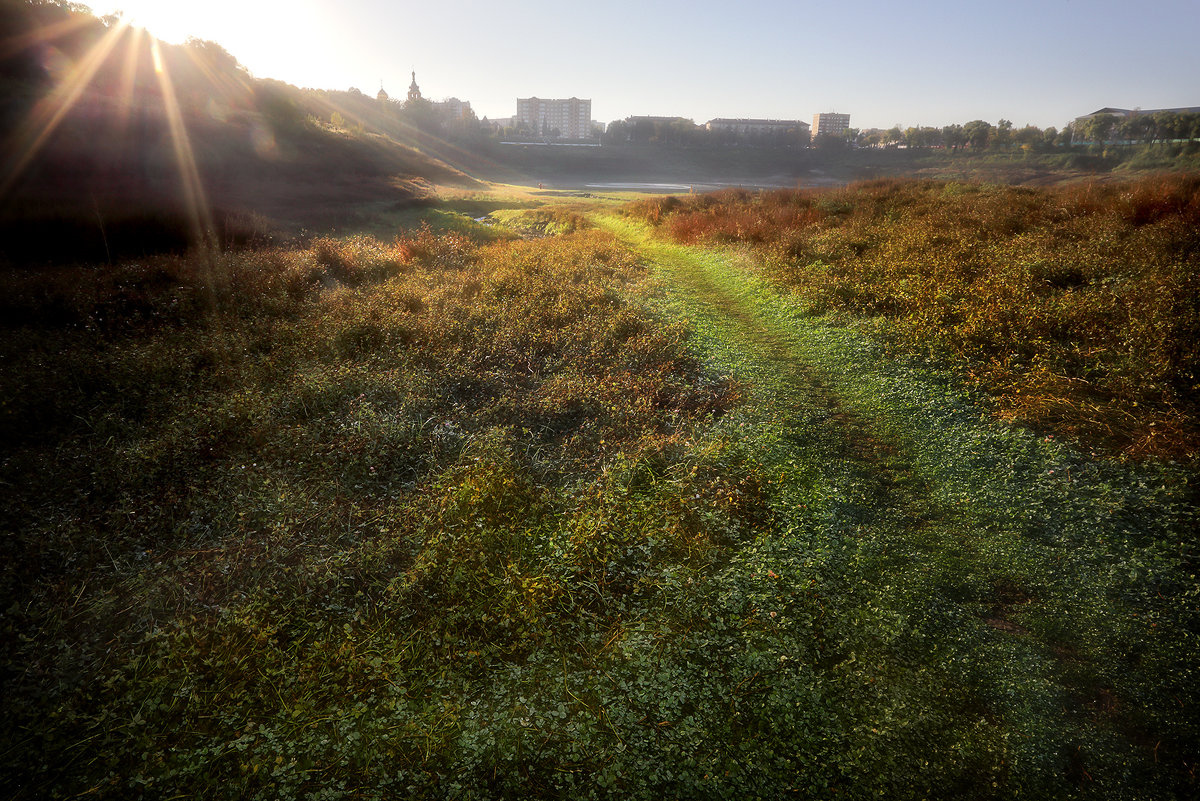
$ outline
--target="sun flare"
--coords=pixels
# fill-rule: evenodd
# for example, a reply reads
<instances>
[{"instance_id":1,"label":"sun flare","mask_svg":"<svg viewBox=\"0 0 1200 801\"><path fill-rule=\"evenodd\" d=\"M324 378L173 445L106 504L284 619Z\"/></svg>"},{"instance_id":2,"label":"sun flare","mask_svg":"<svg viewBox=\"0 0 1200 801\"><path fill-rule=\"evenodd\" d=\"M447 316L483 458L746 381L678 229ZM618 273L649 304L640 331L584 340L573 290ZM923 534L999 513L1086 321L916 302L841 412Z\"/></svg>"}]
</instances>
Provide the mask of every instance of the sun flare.
<instances>
[{"instance_id":1,"label":"sun flare","mask_svg":"<svg viewBox=\"0 0 1200 801\"><path fill-rule=\"evenodd\" d=\"M174 0L120 0L110 8L110 13L120 14L124 21L135 27L144 28L160 40L171 43L181 43L191 36L201 37L204 27L204 17L213 14L212 4L199 4Z\"/></svg>"},{"instance_id":2,"label":"sun flare","mask_svg":"<svg viewBox=\"0 0 1200 801\"><path fill-rule=\"evenodd\" d=\"M327 65L313 55L312 41L328 41L338 27L332 13L333 5L323 0L292 0L287 5L266 0L210 0L202 4L191 0L107 0L94 8L99 14L119 14L125 23L144 30L165 43L181 44L192 38L216 42L233 54L253 73L298 82L319 83Z\"/></svg>"}]
</instances>

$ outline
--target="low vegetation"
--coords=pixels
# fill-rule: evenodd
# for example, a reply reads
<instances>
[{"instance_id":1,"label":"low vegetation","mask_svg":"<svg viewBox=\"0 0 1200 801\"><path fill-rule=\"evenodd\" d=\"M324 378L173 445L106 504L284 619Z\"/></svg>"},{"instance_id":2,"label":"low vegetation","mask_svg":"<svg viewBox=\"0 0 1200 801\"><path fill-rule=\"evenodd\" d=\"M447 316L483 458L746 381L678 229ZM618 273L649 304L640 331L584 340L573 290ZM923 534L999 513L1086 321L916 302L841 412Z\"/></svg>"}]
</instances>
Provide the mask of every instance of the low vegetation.
<instances>
[{"instance_id":1,"label":"low vegetation","mask_svg":"<svg viewBox=\"0 0 1200 801\"><path fill-rule=\"evenodd\" d=\"M683 347L684 328L654 321L629 300L646 276L631 254L600 234L486 246L426 231L385 243L370 238L316 239L309 246L155 259L98 269L10 270L3 275L2 469L4 634L2 784L19 797L100 796L327 797L481 794L519 786L544 792L602 769L620 736L605 715L599 671L624 641L655 626L659 610L682 602L693 579L721 563L766 517L759 476L730 443L706 431L738 398L735 386L704 374Z\"/></svg>"},{"instance_id":2,"label":"low vegetation","mask_svg":"<svg viewBox=\"0 0 1200 801\"><path fill-rule=\"evenodd\" d=\"M571 233L591 227L591 223L581 214L568 208L555 206L548 206L534 209L505 209L490 213L488 221L496 222L527 237L558 236Z\"/></svg>"},{"instance_id":3,"label":"low vegetation","mask_svg":"<svg viewBox=\"0 0 1200 801\"><path fill-rule=\"evenodd\" d=\"M999 415L1135 455L1195 458L1200 447L1197 408L1200 366L1200 178L1176 176L1147 179L1131 184L1078 185L1049 189L895 180L868 182L836 190L733 191L697 197L641 200L625 209L631 217L654 223L676 242L749 246L770 281L795 293L812 313L841 312L862 321L898 350L953 360L994 397Z\"/></svg>"},{"instance_id":4,"label":"low vegetation","mask_svg":"<svg viewBox=\"0 0 1200 801\"><path fill-rule=\"evenodd\" d=\"M1184 468L1108 463L1023 429L988 422L951 376L894 362L857 332L801 313L711 252L676 256L590 228L562 236L488 242L425 228L385 241L363 235L233 252L162 256L107 267L8 268L2 275L0 406L0 593L5 600L0 785L8 797L393 798L1030 797L1181 797L1196 791L1194 489ZM567 211L529 217L580 223Z\"/></svg>"}]
</instances>

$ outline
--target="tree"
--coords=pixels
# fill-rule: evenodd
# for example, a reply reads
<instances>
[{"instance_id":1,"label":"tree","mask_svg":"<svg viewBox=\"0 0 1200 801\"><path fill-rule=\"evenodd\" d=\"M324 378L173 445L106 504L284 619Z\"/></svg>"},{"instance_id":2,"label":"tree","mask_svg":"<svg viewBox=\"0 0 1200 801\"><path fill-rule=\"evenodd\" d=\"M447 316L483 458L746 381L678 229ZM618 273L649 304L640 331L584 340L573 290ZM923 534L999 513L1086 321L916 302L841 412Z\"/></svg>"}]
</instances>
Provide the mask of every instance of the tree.
<instances>
[{"instance_id":1,"label":"tree","mask_svg":"<svg viewBox=\"0 0 1200 801\"><path fill-rule=\"evenodd\" d=\"M630 135L629 125L624 121L618 120L610 123L607 128L604 134L603 141L608 144L623 144L629 141Z\"/></svg>"},{"instance_id":2,"label":"tree","mask_svg":"<svg viewBox=\"0 0 1200 801\"><path fill-rule=\"evenodd\" d=\"M982 120L974 120L965 124L962 129L963 135L967 144L969 144L973 150L981 150L986 147L992 135L993 128L990 123Z\"/></svg>"},{"instance_id":3,"label":"tree","mask_svg":"<svg viewBox=\"0 0 1200 801\"><path fill-rule=\"evenodd\" d=\"M887 132L880 129L870 129L860 134L860 144L865 147L877 148L882 146L885 142L887 137Z\"/></svg>"},{"instance_id":4,"label":"tree","mask_svg":"<svg viewBox=\"0 0 1200 801\"><path fill-rule=\"evenodd\" d=\"M1009 120L1001 118L993 132L992 144L999 148L1005 148L1011 143L1013 123Z\"/></svg>"},{"instance_id":5,"label":"tree","mask_svg":"<svg viewBox=\"0 0 1200 801\"><path fill-rule=\"evenodd\" d=\"M953 151L959 150L966 142L963 126L956 124L952 124L943 127L942 131L942 135L944 146Z\"/></svg>"},{"instance_id":6,"label":"tree","mask_svg":"<svg viewBox=\"0 0 1200 801\"><path fill-rule=\"evenodd\" d=\"M1118 122L1117 116L1110 114L1098 114L1086 120L1080 133L1089 141L1099 145L1106 144Z\"/></svg>"},{"instance_id":7,"label":"tree","mask_svg":"<svg viewBox=\"0 0 1200 801\"><path fill-rule=\"evenodd\" d=\"M1025 149L1030 149L1044 141L1044 133L1038 128L1031 125L1026 126L1013 132L1011 140Z\"/></svg>"},{"instance_id":8,"label":"tree","mask_svg":"<svg viewBox=\"0 0 1200 801\"><path fill-rule=\"evenodd\" d=\"M842 150L846 148L847 144L844 137L828 133L823 133L812 139L811 146L819 150L828 151Z\"/></svg>"},{"instance_id":9,"label":"tree","mask_svg":"<svg viewBox=\"0 0 1200 801\"><path fill-rule=\"evenodd\" d=\"M1186 134L1189 141L1200 139L1200 113L1192 113L1185 115L1188 121Z\"/></svg>"},{"instance_id":10,"label":"tree","mask_svg":"<svg viewBox=\"0 0 1200 801\"><path fill-rule=\"evenodd\" d=\"M1117 135L1121 138L1130 142L1145 142L1154 139L1156 127L1153 116L1136 113L1134 115L1119 122L1116 127Z\"/></svg>"},{"instance_id":11,"label":"tree","mask_svg":"<svg viewBox=\"0 0 1200 801\"><path fill-rule=\"evenodd\" d=\"M215 42L194 37L189 37L186 41L184 46L190 54L193 60L205 66L210 74L219 74L229 76L244 74L245 70L239 63L236 58L223 47Z\"/></svg>"},{"instance_id":12,"label":"tree","mask_svg":"<svg viewBox=\"0 0 1200 801\"><path fill-rule=\"evenodd\" d=\"M399 112L402 120L420 131L428 133L436 133L440 127L440 123L436 109L430 101L423 98L417 98L404 101Z\"/></svg>"},{"instance_id":13,"label":"tree","mask_svg":"<svg viewBox=\"0 0 1200 801\"><path fill-rule=\"evenodd\" d=\"M256 105L271 126L272 131L276 134L297 132L307 127L305 115L297 101L296 90L289 85L275 79L265 79L255 84L254 91Z\"/></svg>"}]
</instances>

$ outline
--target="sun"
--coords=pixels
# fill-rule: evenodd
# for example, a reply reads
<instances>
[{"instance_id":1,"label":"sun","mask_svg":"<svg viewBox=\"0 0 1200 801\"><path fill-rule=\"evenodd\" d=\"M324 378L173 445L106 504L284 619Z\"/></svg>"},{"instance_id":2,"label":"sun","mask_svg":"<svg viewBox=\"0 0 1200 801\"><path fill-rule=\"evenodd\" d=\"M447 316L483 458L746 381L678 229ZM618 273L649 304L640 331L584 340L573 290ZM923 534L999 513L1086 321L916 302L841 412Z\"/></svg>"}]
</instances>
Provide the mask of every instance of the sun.
<instances>
[{"instance_id":1,"label":"sun","mask_svg":"<svg viewBox=\"0 0 1200 801\"><path fill-rule=\"evenodd\" d=\"M319 84L321 59L314 58L313 42L322 42L326 50L337 37L337 7L329 0L289 0L286 4L273 0L150 0L98 0L92 11L100 15L120 14L125 23L143 29L164 43L182 44L192 37L217 43L233 55L252 73L297 83L307 81L314 85Z\"/></svg>"},{"instance_id":2,"label":"sun","mask_svg":"<svg viewBox=\"0 0 1200 801\"><path fill-rule=\"evenodd\" d=\"M205 17L211 18L213 12L211 3L203 4L182 0L110 0L105 7L96 7L97 12L104 14L118 14L130 25L145 29L151 34L164 42L177 44L185 41L190 37L202 38L207 26Z\"/></svg>"}]
</instances>

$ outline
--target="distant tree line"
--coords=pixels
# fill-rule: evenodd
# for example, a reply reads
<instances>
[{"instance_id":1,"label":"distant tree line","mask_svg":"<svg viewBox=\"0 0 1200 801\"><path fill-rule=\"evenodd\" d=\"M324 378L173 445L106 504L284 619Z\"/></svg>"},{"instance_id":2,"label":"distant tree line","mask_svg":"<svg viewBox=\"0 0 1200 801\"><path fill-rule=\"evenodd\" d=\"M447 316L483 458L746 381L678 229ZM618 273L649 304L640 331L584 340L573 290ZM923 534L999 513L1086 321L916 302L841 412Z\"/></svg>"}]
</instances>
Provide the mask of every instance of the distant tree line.
<instances>
[{"instance_id":1,"label":"distant tree line","mask_svg":"<svg viewBox=\"0 0 1200 801\"><path fill-rule=\"evenodd\" d=\"M1099 114L1077 121L1074 132L1075 141L1102 145L1110 143L1145 144L1200 140L1200 113L1161 111L1152 113L1136 113L1130 116L1120 116L1112 114Z\"/></svg>"},{"instance_id":2,"label":"distant tree line","mask_svg":"<svg viewBox=\"0 0 1200 801\"><path fill-rule=\"evenodd\" d=\"M937 148L952 151L969 150L973 151L1044 150L1075 144L1143 144L1200 141L1200 113L1162 111L1125 117L1114 114L1101 114L1075 121L1060 129L1052 126L1044 129L1029 125L1016 129L1010 120L1002 119L995 125L983 120L973 120L964 124L951 124L939 128L923 126L902 128L899 124L889 129L849 130L847 139L857 146L877 148L900 147L919 150Z\"/></svg>"},{"instance_id":3,"label":"distant tree line","mask_svg":"<svg viewBox=\"0 0 1200 801\"><path fill-rule=\"evenodd\" d=\"M764 131L742 131L726 129L711 129L686 118L631 117L609 123L602 140L607 144L645 144L682 147L694 147L744 145L771 147L804 147L810 144L809 127L798 123L793 127Z\"/></svg>"},{"instance_id":4,"label":"distant tree line","mask_svg":"<svg viewBox=\"0 0 1200 801\"><path fill-rule=\"evenodd\" d=\"M1001 119L995 124L979 119L940 127L924 126L904 127L897 125L889 129L849 129L843 134L810 138L807 127L761 133L712 130L683 118L629 118L611 123L603 135L605 144L652 144L681 147L733 145L752 145L778 147L814 147L820 149L838 149L850 146L871 148L942 149L952 152L1046 151L1074 144L1146 144L1200 140L1200 113L1178 112L1156 112L1125 117L1105 114L1082 119L1060 128L1028 125L1017 129L1010 120Z\"/></svg>"},{"instance_id":5,"label":"distant tree line","mask_svg":"<svg viewBox=\"0 0 1200 801\"><path fill-rule=\"evenodd\" d=\"M1030 125L1015 129L1010 120L1002 119L995 125L983 120L973 120L963 124L952 124L941 127L922 126L903 128L895 126L890 129L872 129L853 133L853 141L857 146L879 148L902 147L916 150L938 148L954 152L966 149L977 152L987 150L1041 150L1069 144L1071 135L1069 127L1060 130L1054 127L1043 129Z\"/></svg>"}]
</instances>

